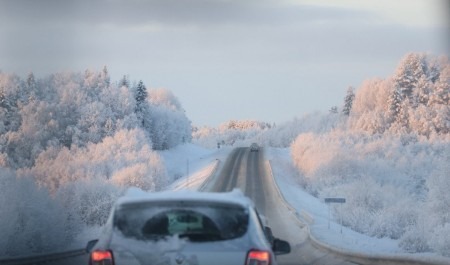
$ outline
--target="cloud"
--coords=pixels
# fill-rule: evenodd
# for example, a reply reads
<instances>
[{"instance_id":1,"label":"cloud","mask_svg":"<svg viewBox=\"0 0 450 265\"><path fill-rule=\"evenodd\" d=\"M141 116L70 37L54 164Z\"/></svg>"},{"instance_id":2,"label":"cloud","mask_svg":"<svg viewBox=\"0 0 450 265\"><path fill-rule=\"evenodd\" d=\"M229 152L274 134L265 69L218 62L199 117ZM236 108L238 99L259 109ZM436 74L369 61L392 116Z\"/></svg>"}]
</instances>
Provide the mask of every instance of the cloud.
<instances>
[{"instance_id":1,"label":"cloud","mask_svg":"<svg viewBox=\"0 0 450 265\"><path fill-rule=\"evenodd\" d=\"M0 45L0 55L6 67L15 70L25 67L27 72L34 68L54 70L62 67L66 69L70 65L102 65L112 60L124 63L131 58L144 59L151 58L153 63L159 63L163 65L168 61L175 60L173 64L184 64L180 60L210 63L209 57L221 61L238 56L244 60L257 60L262 54L275 60L284 60L284 57L275 58L285 51L290 51L299 41L309 43L311 39L317 37L315 32L321 32L329 26L364 24L371 14L357 13L341 8L332 9L307 5L294 5L281 1L259 0L236 1L224 0L96 0L61 1L57 0L26 0L4 1L0 0L0 35L3 41Z\"/></svg>"},{"instance_id":2,"label":"cloud","mask_svg":"<svg viewBox=\"0 0 450 265\"><path fill-rule=\"evenodd\" d=\"M291 23L307 23L312 21L339 20L347 20L353 18L361 18L367 14L356 13L351 10L337 7L333 9L309 5L292 5L282 1L256 0L239 1L221 0L129 0L125 1L117 0L85 0L73 1L43 0L37 1L18 0L14 1L0 1L0 16L4 26L13 27L46 27L50 29L60 25L70 28L82 24L90 26L103 25L113 25L117 27L132 27L150 25L154 24L175 27L195 26L203 28L236 25L240 26L253 25L287 25Z\"/></svg>"},{"instance_id":3,"label":"cloud","mask_svg":"<svg viewBox=\"0 0 450 265\"><path fill-rule=\"evenodd\" d=\"M351 9L357 12L364 10L368 12L374 13L384 21L392 22L406 26L421 27L449 27L448 18L450 14L449 6L450 2L447 0L398 0L394 1L390 0L365 1L355 0L341 0L337 1L323 0L289 0L287 1L293 5L303 5L307 4L319 7L330 8L332 9L337 7Z\"/></svg>"},{"instance_id":4,"label":"cloud","mask_svg":"<svg viewBox=\"0 0 450 265\"><path fill-rule=\"evenodd\" d=\"M389 57L408 46L417 49L427 46L431 34L421 29L412 30L401 25L380 23L380 17L368 11L358 11L340 6L335 7L307 4L293 4L283 1L256 0L252 1L206 0L132 0L64 1L52 0L30 1L17 0L13 1L0 1L0 33L3 40L0 47L0 55L6 65L15 65L13 69L24 67L29 71L34 68L56 70L62 67L88 67L107 64L111 62L123 65L131 65L143 59L148 64L170 69L180 69L184 67L213 68L220 70L231 67L249 71L272 65L287 67L295 67L300 64L371 60ZM369 59L376 53L378 58ZM418 34L423 38L414 38Z\"/></svg>"},{"instance_id":5,"label":"cloud","mask_svg":"<svg viewBox=\"0 0 450 265\"><path fill-rule=\"evenodd\" d=\"M88 0L72 1L46 0L34 1L16 0L18 1L1 1L2 21L9 22L24 26L26 25L33 26L33 24L42 25L51 25L57 23L68 25L85 23L89 25L106 24L113 24L117 26L126 26L130 25L154 23L165 24L178 24L178 25L195 23L198 24L215 24L230 20L239 15L245 5L241 4L237 5L227 1L187 0L180 1L172 0L151 0L147 1L139 0L129 0L125 1L113 0L104 0L92 1Z\"/></svg>"},{"instance_id":6,"label":"cloud","mask_svg":"<svg viewBox=\"0 0 450 265\"><path fill-rule=\"evenodd\" d=\"M329 94L321 103L313 100L301 104L303 108L309 104L309 108L322 104L326 110L336 101L336 94L341 101L341 91L333 92L329 90L345 88L350 84L357 85L362 79L377 75L383 77L392 72L399 59L407 52L420 51L442 52L446 37L439 28L419 27L398 23L371 7L360 8L344 4L334 5L303 1L275 0L86 0L72 1L50 0L0 0L0 68L5 72L15 72L23 76L32 70L37 76L65 70L82 71L89 67L99 69L106 64L114 80L128 73L132 79L142 79L152 85L166 87L176 92L185 107L196 114L194 120L211 118L202 115L206 103L193 99L192 95L212 95L208 102L228 115L239 117L236 107L225 108L237 94L243 102L242 107L256 95L270 102L282 89L287 110L294 111L299 108L298 104L288 105L291 98L310 97L315 90L317 99ZM290 115L276 108L258 111L272 117ZM391 12L403 12L401 8Z\"/></svg>"}]
</instances>

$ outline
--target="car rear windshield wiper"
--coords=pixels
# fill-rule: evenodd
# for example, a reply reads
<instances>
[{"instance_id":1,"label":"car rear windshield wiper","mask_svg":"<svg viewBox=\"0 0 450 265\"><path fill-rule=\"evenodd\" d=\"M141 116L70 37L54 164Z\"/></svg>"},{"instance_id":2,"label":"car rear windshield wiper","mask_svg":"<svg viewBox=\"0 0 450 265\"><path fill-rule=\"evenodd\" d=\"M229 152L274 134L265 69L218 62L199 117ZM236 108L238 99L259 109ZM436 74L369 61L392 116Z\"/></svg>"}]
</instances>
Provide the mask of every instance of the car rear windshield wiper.
<instances>
[{"instance_id":1,"label":"car rear windshield wiper","mask_svg":"<svg viewBox=\"0 0 450 265\"><path fill-rule=\"evenodd\" d=\"M196 242L215 241L226 240L220 234L216 233L195 233L189 232L191 233L187 233L179 234L180 239L181 238L186 238L190 240L191 241Z\"/></svg>"}]
</instances>

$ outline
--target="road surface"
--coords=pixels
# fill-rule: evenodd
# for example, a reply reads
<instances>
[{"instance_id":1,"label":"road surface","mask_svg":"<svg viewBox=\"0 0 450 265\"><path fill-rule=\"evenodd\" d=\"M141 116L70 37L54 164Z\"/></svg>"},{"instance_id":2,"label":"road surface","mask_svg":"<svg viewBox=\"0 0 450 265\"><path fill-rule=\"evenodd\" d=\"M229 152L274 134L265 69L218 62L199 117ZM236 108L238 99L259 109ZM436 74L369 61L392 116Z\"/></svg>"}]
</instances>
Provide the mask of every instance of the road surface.
<instances>
[{"instance_id":1,"label":"road surface","mask_svg":"<svg viewBox=\"0 0 450 265\"><path fill-rule=\"evenodd\" d=\"M284 206L277 193L276 187L270 174L267 170L262 150L255 152L251 152L249 148L242 147L234 149L221 168L211 181L204 188L205 191L223 192L231 190L236 187L240 188L244 193L254 201L258 212L266 217L274 235L279 238L286 240L291 244L291 254L278 256L277 260L280 265L301 265L305 264L336 265L351 265L356 264L345 261L327 252L322 251L312 246L307 237L307 231L288 209ZM88 254L56 261L41 263L29 263L32 264L59 265L58 264L72 265L88 264Z\"/></svg>"},{"instance_id":2,"label":"road surface","mask_svg":"<svg viewBox=\"0 0 450 265\"><path fill-rule=\"evenodd\" d=\"M287 255L281 255L277 258L279 265L300 265L304 264L339 265L346 265L355 264L338 257L330 253L316 248L307 239L307 230L284 205L278 195L273 179L267 169L262 149L257 152L251 152L249 148L242 147L234 149L215 178L204 190L219 192L229 191L236 187L241 189L245 194L253 200L258 212L266 217L273 232L276 237L286 240L291 244L291 253Z\"/></svg>"}]
</instances>

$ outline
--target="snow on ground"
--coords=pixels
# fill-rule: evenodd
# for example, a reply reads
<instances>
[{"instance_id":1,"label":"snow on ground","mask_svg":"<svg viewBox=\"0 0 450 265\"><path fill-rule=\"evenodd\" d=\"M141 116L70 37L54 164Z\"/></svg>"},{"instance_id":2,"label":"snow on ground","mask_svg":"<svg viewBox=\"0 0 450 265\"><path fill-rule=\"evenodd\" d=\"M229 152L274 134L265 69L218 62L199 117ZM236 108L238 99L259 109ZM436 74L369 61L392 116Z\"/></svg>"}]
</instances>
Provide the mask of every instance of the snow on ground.
<instances>
[{"instance_id":1,"label":"snow on ground","mask_svg":"<svg viewBox=\"0 0 450 265\"><path fill-rule=\"evenodd\" d=\"M284 198L299 214L300 218L308 223L312 235L321 242L334 248L357 253L376 255L390 255L416 257L423 259L430 258L434 260L442 258L434 254L407 254L398 247L398 241L385 238L378 239L361 234L345 227L340 226L338 218L329 215L328 205L319 199L304 191L296 178L296 170L291 163L290 152L288 148L281 149L277 148L265 148L266 157L270 162L275 180ZM169 177L177 176L176 180L167 187L165 191L190 190L197 190L214 171L219 162L225 160L231 151L232 147L226 147L219 149L205 149L192 144L185 144L169 150L160 152L160 156L164 159ZM89 240L98 237L93 235L98 234L100 228L94 228L83 232L75 248L85 244ZM330 207L339 207L338 204Z\"/></svg>"},{"instance_id":2,"label":"snow on ground","mask_svg":"<svg viewBox=\"0 0 450 265\"><path fill-rule=\"evenodd\" d=\"M306 192L301 186L296 178L296 170L291 163L290 152L289 148L266 148L266 159L270 160L275 181L285 199L299 214L300 218L309 223L309 227L312 235L321 242L336 249L346 250L344 251L373 255L381 255L417 257L424 261L428 258L439 261L442 257L435 254L429 253L412 254L406 253L398 246L398 241L387 238L373 238L339 225L339 218L329 217L329 206L319 199ZM330 207L339 207L339 205L332 204Z\"/></svg>"},{"instance_id":3,"label":"snow on ground","mask_svg":"<svg viewBox=\"0 0 450 265\"><path fill-rule=\"evenodd\" d=\"M309 194L303 190L298 182L295 178L295 168L291 165L291 161L289 149L266 148L266 154L271 163L276 182L285 198L297 211L306 220L310 219L314 221L310 226L311 232L318 240L337 248L344 248L348 250L370 254L383 254L402 253L396 240L373 238L353 231L353 230L340 226L338 220L331 216L330 228L328 228L329 213L327 205L319 199ZM229 147L218 149L207 149L191 144L187 144L159 153L165 161L169 177L178 176L178 179L168 186L166 190L180 190L185 189L194 190L198 189L213 172L216 166L218 160L224 161L232 149ZM186 167L189 159L189 176L187 177L188 168Z\"/></svg>"},{"instance_id":4,"label":"snow on ground","mask_svg":"<svg viewBox=\"0 0 450 265\"><path fill-rule=\"evenodd\" d=\"M158 152L164 161L169 178L176 179L166 187L165 191L192 190L197 190L214 171L220 160L223 164L223 162L231 151L232 147L223 147L219 149L207 149L191 144L184 144L171 149ZM83 230L77 237L68 249L76 249L85 247L88 241L98 238L102 231L102 227L96 226ZM189 176L186 175L189 171Z\"/></svg>"},{"instance_id":5,"label":"snow on ground","mask_svg":"<svg viewBox=\"0 0 450 265\"><path fill-rule=\"evenodd\" d=\"M215 170L218 165L219 161L224 161L233 148L227 147L223 147L219 149L207 149L191 144L184 144L176 147L172 149L160 152L161 157L164 159L169 178L176 179L165 190L180 190L182 189L197 190Z\"/></svg>"}]
</instances>

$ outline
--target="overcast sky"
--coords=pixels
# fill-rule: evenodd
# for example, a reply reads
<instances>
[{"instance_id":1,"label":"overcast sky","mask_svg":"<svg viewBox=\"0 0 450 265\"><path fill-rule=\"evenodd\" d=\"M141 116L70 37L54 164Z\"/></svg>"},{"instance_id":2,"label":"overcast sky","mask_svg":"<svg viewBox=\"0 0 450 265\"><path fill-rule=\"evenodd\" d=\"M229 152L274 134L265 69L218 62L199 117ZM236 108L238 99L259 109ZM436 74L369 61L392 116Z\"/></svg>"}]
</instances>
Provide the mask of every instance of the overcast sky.
<instances>
[{"instance_id":1,"label":"overcast sky","mask_svg":"<svg viewBox=\"0 0 450 265\"><path fill-rule=\"evenodd\" d=\"M61 71L83 71L87 69L102 69L106 64L114 81L127 74L131 80L142 80L150 88L166 88L172 90L181 102L194 125L216 125L231 119L251 119L279 123L313 111L327 111L334 105L341 106L348 86L358 87L363 80L375 77L386 77L392 73L402 57L409 52L428 52L436 55L449 54L449 15L450 5L448 0L383 0L371 1L349 0L126 0L71 1L46 0L0 0L0 71L24 76L31 71L38 77Z\"/></svg>"}]
</instances>

